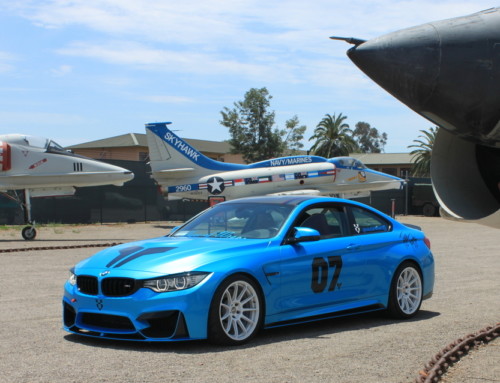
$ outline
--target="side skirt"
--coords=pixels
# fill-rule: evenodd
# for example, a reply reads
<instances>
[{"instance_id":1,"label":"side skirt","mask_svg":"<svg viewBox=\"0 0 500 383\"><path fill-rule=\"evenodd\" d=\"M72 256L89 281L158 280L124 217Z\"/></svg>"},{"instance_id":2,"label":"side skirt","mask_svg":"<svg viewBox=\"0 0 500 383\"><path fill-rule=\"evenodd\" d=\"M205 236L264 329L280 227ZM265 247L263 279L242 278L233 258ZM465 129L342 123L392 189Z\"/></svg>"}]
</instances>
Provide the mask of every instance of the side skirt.
<instances>
[{"instance_id":1,"label":"side skirt","mask_svg":"<svg viewBox=\"0 0 500 383\"><path fill-rule=\"evenodd\" d=\"M269 323L263 327L267 329L291 325L296 324L312 322L321 320L334 318L347 316L375 311L384 310L385 306L381 304L375 304L367 306L346 310L325 314L314 316L299 318L291 320Z\"/></svg>"}]
</instances>

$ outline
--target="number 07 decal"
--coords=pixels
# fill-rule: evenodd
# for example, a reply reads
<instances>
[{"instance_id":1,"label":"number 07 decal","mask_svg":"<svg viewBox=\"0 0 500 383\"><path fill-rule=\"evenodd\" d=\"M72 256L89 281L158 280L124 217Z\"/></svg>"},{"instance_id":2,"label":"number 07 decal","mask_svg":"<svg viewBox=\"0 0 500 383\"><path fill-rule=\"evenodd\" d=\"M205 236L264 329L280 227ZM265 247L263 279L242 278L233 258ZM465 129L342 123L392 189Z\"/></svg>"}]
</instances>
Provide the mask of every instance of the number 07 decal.
<instances>
[{"instance_id":1,"label":"number 07 decal","mask_svg":"<svg viewBox=\"0 0 500 383\"><path fill-rule=\"evenodd\" d=\"M341 284L338 284L338 281L342 267L342 260L341 256L330 256L326 259L322 257L317 257L313 259L312 266L312 273L311 288L314 293L323 293L328 283L329 275L329 269L334 268L333 276L329 285L328 291L333 291L336 287L340 288Z\"/></svg>"}]
</instances>

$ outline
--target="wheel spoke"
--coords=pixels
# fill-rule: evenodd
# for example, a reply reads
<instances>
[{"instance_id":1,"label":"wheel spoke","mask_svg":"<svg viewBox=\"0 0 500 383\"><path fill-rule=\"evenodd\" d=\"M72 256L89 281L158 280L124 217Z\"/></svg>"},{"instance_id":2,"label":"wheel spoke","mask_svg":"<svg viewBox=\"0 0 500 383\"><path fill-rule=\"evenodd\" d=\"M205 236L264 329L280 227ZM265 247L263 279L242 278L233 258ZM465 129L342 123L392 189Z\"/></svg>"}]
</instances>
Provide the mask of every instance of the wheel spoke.
<instances>
[{"instance_id":1,"label":"wheel spoke","mask_svg":"<svg viewBox=\"0 0 500 383\"><path fill-rule=\"evenodd\" d=\"M232 289L231 298L231 303L236 301L237 300L238 286L239 285L235 285Z\"/></svg>"},{"instance_id":2,"label":"wheel spoke","mask_svg":"<svg viewBox=\"0 0 500 383\"><path fill-rule=\"evenodd\" d=\"M228 320L226 319L230 317L230 313L229 311L225 311L227 312L221 313L221 321L223 321Z\"/></svg>"},{"instance_id":3,"label":"wheel spoke","mask_svg":"<svg viewBox=\"0 0 500 383\"><path fill-rule=\"evenodd\" d=\"M245 312L256 312L259 310L255 307L245 307L240 311Z\"/></svg>"},{"instance_id":4,"label":"wheel spoke","mask_svg":"<svg viewBox=\"0 0 500 383\"><path fill-rule=\"evenodd\" d=\"M251 325L252 325L257 322L251 318L246 316L241 316L240 320L243 321L243 320L247 322Z\"/></svg>"},{"instance_id":5,"label":"wheel spoke","mask_svg":"<svg viewBox=\"0 0 500 383\"><path fill-rule=\"evenodd\" d=\"M248 290L246 286L245 285L236 299L237 301L241 302L242 297L244 296L247 291Z\"/></svg>"},{"instance_id":6,"label":"wheel spoke","mask_svg":"<svg viewBox=\"0 0 500 383\"><path fill-rule=\"evenodd\" d=\"M235 337L239 338L240 336L240 330L238 320L233 319L232 321L234 330L234 333Z\"/></svg>"},{"instance_id":7,"label":"wheel spoke","mask_svg":"<svg viewBox=\"0 0 500 383\"><path fill-rule=\"evenodd\" d=\"M242 330L242 333L246 335L246 334L248 331L247 327L244 324L241 319L243 318L241 316L236 322L236 326Z\"/></svg>"},{"instance_id":8,"label":"wheel spoke","mask_svg":"<svg viewBox=\"0 0 500 383\"><path fill-rule=\"evenodd\" d=\"M242 301L241 300L241 304L242 306L246 305L246 304L254 299L254 296L250 295L249 297Z\"/></svg>"},{"instance_id":9,"label":"wheel spoke","mask_svg":"<svg viewBox=\"0 0 500 383\"><path fill-rule=\"evenodd\" d=\"M226 302L226 303L229 307L232 301L233 300L229 291L226 291L223 296L222 302Z\"/></svg>"}]
</instances>

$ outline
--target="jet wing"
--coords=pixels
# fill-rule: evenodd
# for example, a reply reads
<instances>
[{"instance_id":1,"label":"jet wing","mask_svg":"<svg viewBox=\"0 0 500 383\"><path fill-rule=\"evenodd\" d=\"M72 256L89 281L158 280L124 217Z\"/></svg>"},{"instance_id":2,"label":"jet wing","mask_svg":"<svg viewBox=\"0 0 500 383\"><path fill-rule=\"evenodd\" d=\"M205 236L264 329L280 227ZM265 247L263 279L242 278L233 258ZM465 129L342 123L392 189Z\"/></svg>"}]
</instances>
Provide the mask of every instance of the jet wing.
<instances>
[{"instance_id":1,"label":"jet wing","mask_svg":"<svg viewBox=\"0 0 500 383\"><path fill-rule=\"evenodd\" d=\"M71 187L56 187L52 188L40 188L30 189L30 193L31 197L35 198L40 197L44 197L65 196L69 196L74 195L75 191L75 189Z\"/></svg>"},{"instance_id":2,"label":"jet wing","mask_svg":"<svg viewBox=\"0 0 500 383\"><path fill-rule=\"evenodd\" d=\"M292 190L275 193L267 194L270 195L275 196L294 195L320 195L322 194L319 190L315 189L301 189L299 190Z\"/></svg>"},{"instance_id":3,"label":"jet wing","mask_svg":"<svg viewBox=\"0 0 500 383\"><path fill-rule=\"evenodd\" d=\"M154 178L158 177L159 178L183 178L191 176L192 174L195 170L194 168L179 168L177 169L168 169L157 171L156 171L152 173Z\"/></svg>"}]
</instances>

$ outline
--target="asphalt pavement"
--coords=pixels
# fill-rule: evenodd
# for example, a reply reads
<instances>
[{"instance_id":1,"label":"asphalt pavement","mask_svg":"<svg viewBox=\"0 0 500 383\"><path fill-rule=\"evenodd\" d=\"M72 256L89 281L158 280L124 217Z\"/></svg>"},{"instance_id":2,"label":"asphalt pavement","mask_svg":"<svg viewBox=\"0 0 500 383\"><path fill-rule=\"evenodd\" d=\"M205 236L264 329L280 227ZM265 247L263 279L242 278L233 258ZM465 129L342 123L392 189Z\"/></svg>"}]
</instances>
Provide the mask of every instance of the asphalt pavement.
<instances>
[{"instance_id":1,"label":"asphalt pavement","mask_svg":"<svg viewBox=\"0 0 500 383\"><path fill-rule=\"evenodd\" d=\"M377 313L329 320L263 331L249 344L236 348L215 347L203 341L175 343L135 343L83 338L62 331L61 302L63 287L70 266L100 250L87 245L106 245L165 235L175 222L75 226L57 225L39 228L36 241L21 240L20 229L0 230L0 376L0 382L294 382L414 382L425 365L441 350L459 338L500 322L500 231L475 224L447 221L441 218L415 217L397 217L400 221L421 226L430 239L436 263L436 283L433 297L425 301L418 316L409 321L395 321ZM500 382L500 343L498 339L472 350L448 371L442 381L450 383L473 382Z\"/></svg>"}]
</instances>

